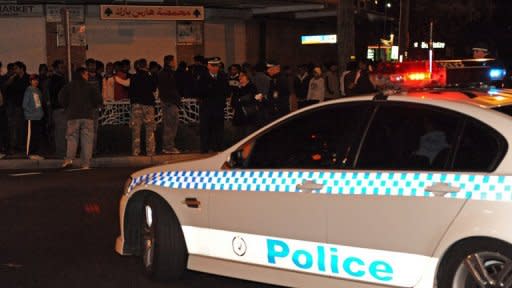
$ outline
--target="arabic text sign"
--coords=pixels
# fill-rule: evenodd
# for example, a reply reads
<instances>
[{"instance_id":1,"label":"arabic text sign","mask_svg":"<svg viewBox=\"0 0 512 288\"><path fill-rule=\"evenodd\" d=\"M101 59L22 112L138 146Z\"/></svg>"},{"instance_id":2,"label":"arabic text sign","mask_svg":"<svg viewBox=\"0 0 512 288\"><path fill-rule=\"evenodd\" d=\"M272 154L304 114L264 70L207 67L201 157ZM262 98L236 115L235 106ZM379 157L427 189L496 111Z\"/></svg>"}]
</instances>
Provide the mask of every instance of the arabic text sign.
<instances>
[{"instance_id":1,"label":"arabic text sign","mask_svg":"<svg viewBox=\"0 0 512 288\"><path fill-rule=\"evenodd\" d=\"M204 8L199 6L146 6L124 5L100 5L100 14L102 20L160 20L169 21L184 20L189 21L200 20L204 20Z\"/></svg>"},{"instance_id":2,"label":"arabic text sign","mask_svg":"<svg viewBox=\"0 0 512 288\"><path fill-rule=\"evenodd\" d=\"M24 5L6 4L2 4L4 5L0 5L0 17L39 17L43 16L43 9L42 5Z\"/></svg>"}]
</instances>

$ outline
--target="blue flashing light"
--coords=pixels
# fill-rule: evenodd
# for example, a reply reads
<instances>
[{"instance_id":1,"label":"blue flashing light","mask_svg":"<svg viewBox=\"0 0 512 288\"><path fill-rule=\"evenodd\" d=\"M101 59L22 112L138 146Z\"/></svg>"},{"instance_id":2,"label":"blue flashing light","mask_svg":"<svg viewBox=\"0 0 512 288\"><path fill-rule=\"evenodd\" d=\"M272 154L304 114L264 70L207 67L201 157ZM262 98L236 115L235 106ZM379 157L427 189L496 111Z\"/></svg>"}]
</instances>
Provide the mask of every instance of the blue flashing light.
<instances>
[{"instance_id":1,"label":"blue flashing light","mask_svg":"<svg viewBox=\"0 0 512 288\"><path fill-rule=\"evenodd\" d=\"M507 70L503 69L494 68L489 70L489 76L492 81L501 80L506 76L506 71Z\"/></svg>"}]
</instances>

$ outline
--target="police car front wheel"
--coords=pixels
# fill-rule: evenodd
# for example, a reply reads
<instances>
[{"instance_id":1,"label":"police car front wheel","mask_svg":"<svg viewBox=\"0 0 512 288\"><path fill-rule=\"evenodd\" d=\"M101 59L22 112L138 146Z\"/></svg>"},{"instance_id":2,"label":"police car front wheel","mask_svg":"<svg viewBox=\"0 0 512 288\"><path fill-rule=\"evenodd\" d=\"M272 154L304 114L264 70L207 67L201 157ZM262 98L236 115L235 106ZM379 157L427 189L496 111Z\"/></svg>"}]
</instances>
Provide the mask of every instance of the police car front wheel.
<instances>
[{"instance_id":1,"label":"police car front wheel","mask_svg":"<svg viewBox=\"0 0 512 288\"><path fill-rule=\"evenodd\" d=\"M175 280L180 278L185 270L188 256L185 242L182 230L178 220L175 214L165 201L154 195L151 195L146 198L143 206L142 221L142 232L141 243L143 268L148 276L153 279L163 281Z\"/></svg>"},{"instance_id":2,"label":"police car front wheel","mask_svg":"<svg viewBox=\"0 0 512 288\"><path fill-rule=\"evenodd\" d=\"M512 248L507 244L500 241L488 240L481 239L481 240L469 242L466 247L462 246L448 255L449 259L442 264L439 271L438 284L438 288L470 288L487 287L492 288L497 287L506 288L512 288Z\"/></svg>"}]
</instances>

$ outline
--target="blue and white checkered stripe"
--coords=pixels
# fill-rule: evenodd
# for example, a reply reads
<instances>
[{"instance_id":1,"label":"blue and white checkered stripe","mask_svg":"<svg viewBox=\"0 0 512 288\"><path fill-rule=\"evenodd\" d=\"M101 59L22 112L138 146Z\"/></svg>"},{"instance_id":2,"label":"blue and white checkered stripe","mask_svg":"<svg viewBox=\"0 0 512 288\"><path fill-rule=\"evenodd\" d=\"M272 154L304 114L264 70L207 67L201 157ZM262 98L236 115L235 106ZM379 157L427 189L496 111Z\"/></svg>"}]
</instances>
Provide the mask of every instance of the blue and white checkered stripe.
<instances>
[{"instance_id":1,"label":"blue and white checkered stripe","mask_svg":"<svg viewBox=\"0 0 512 288\"><path fill-rule=\"evenodd\" d=\"M426 188L436 183L446 183L460 188L460 192L449 193L446 197L451 198L502 201L512 201L512 176L485 175L450 173L435 173L377 172L333 172L281 171L228 170L230 171L170 171L147 174L133 180L129 191L140 185L151 185L160 186L172 189L188 189L222 191L285 192L301 192L296 186L307 180L312 180L324 186L321 190L313 193L349 195L398 196L423 197L433 197L434 193L426 192Z\"/></svg>"}]
</instances>

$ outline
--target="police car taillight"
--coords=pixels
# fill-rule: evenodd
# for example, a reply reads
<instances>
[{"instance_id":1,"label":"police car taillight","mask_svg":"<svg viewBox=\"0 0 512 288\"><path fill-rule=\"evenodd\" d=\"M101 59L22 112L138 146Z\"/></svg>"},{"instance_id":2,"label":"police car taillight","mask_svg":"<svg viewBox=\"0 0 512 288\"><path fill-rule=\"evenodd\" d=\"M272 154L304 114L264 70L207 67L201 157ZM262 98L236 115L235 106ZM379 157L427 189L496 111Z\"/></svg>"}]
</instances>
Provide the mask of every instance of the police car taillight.
<instances>
[{"instance_id":1,"label":"police car taillight","mask_svg":"<svg viewBox=\"0 0 512 288\"><path fill-rule=\"evenodd\" d=\"M427 72L412 72L410 73L406 73L406 79L412 81L421 81L430 80L431 78L431 74Z\"/></svg>"}]
</instances>

